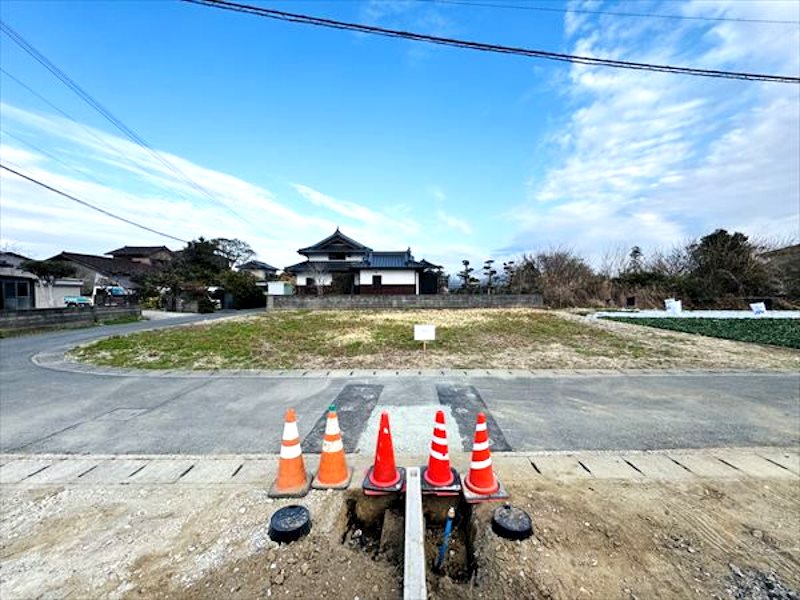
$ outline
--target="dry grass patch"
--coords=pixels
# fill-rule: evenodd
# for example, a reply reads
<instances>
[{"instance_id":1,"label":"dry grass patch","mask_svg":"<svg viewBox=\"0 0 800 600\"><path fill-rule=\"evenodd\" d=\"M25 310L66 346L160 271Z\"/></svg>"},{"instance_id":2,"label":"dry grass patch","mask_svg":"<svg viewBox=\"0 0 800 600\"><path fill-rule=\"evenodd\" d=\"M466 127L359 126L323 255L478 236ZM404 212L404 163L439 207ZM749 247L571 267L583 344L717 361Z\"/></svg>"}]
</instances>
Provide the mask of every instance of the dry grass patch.
<instances>
[{"instance_id":1,"label":"dry grass patch","mask_svg":"<svg viewBox=\"0 0 800 600\"><path fill-rule=\"evenodd\" d=\"M73 351L74 358L100 365L154 369L225 369L354 368L373 369L396 368L429 369L441 368L560 369L637 368L800 368L800 352L637 327L620 323L591 321L571 314L529 309L479 309L467 310L395 311L290 311L109 338ZM437 340L421 353L421 344L413 340L413 324L429 323L437 326Z\"/></svg>"}]
</instances>

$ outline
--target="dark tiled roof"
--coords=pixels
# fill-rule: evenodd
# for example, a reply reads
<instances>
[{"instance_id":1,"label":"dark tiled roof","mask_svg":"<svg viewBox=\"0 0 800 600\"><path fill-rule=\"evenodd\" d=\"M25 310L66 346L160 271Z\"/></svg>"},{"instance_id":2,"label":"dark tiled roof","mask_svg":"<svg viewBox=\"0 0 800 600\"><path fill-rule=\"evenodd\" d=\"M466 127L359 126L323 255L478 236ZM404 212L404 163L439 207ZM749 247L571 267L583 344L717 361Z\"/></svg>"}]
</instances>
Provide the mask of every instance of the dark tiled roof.
<instances>
[{"instance_id":1,"label":"dark tiled roof","mask_svg":"<svg viewBox=\"0 0 800 600\"><path fill-rule=\"evenodd\" d=\"M366 261L371 268L390 268L409 268L410 264L414 262L412 257L409 251L399 251L397 252L372 252L367 256Z\"/></svg>"},{"instance_id":2,"label":"dark tiled roof","mask_svg":"<svg viewBox=\"0 0 800 600\"><path fill-rule=\"evenodd\" d=\"M152 270L151 266L138 263L122 258L111 258L100 256L67 252L63 252L49 259L54 260L71 261L107 276L112 276L119 275L128 276Z\"/></svg>"},{"instance_id":3,"label":"dark tiled roof","mask_svg":"<svg viewBox=\"0 0 800 600\"><path fill-rule=\"evenodd\" d=\"M298 250L298 253L303 254L318 252L345 252L349 251L364 252L370 252L371 249L345 235L338 229L331 235L317 243L309 247Z\"/></svg>"},{"instance_id":4,"label":"dark tiled roof","mask_svg":"<svg viewBox=\"0 0 800 600\"><path fill-rule=\"evenodd\" d=\"M135 256L135 257L148 256L163 251L171 253L173 252L164 246L123 246L123 247L107 252L106 255L111 255L116 257Z\"/></svg>"},{"instance_id":5,"label":"dark tiled roof","mask_svg":"<svg viewBox=\"0 0 800 600\"><path fill-rule=\"evenodd\" d=\"M260 270L277 271L278 269L266 263L260 261L252 260L243 264L238 267L239 270Z\"/></svg>"},{"instance_id":6,"label":"dark tiled roof","mask_svg":"<svg viewBox=\"0 0 800 600\"><path fill-rule=\"evenodd\" d=\"M284 271L290 273L295 273L303 271L309 271L309 264L313 265L313 269L317 269L321 272L347 272L353 270L368 268L369 264L359 261L305 261L288 267L284 267Z\"/></svg>"},{"instance_id":7,"label":"dark tiled roof","mask_svg":"<svg viewBox=\"0 0 800 600\"><path fill-rule=\"evenodd\" d=\"M419 263L423 268L428 269L439 269L443 268L442 265L437 265L426 260L427 259L422 259Z\"/></svg>"}]
</instances>

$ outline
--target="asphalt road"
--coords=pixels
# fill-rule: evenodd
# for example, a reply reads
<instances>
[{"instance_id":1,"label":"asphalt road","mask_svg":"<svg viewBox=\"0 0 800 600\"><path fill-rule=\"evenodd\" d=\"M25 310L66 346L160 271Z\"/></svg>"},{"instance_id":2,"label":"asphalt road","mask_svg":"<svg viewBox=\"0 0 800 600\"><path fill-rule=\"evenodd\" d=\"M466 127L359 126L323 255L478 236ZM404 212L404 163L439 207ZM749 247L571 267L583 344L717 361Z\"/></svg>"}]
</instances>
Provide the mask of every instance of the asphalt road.
<instances>
[{"instance_id":1,"label":"asphalt road","mask_svg":"<svg viewBox=\"0 0 800 600\"><path fill-rule=\"evenodd\" d=\"M77 330L0 340L0 452L123 454L240 454L278 451L285 408L297 409L301 437L315 430L303 443L307 450L314 450L325 410L332 401L338 404L347 450L369 448L368 431L382 409L394 415L391 426L401 448L419 448L416 453L424 455L433 412L441 406L448 413L451 445L469 451L475 412L485 410L490 418L490 432L495 450L633 450L738 446L795 446L800 444L800 375L703 373L699 374L581 375L509 377L401 376L391 377L261 378L220 375L189 377L114 376L49 370L30 361L37 353L60 351L95 338L121 332L163 327L209 318L195 315L171 320Z\"/></svg>"}]
</instances>

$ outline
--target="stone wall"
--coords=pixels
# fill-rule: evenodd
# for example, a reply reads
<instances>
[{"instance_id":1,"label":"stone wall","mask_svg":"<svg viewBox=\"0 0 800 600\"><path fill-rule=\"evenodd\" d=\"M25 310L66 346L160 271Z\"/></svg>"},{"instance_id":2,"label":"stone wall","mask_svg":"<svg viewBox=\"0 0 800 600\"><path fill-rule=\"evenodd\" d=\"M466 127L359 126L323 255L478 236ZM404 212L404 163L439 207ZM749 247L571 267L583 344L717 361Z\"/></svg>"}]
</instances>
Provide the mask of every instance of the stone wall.
<instances>
[{"instance_id":1,"label":"stone wall","mask_svg":"<svg viewBox=\"0 0 800 600\"><path fill-rule=\"evenodd\" d=\"M484 308L543 307L542 297L538 294L522 295L479 295L457 294L443 294L439 295L390 295L386 296L372 295L332 295L320 297L316 296L267 296L267 310L285 310L308 309L314 310L397 309L451 309Z\"/></svg>"},{"instance_id":2,"label":"stone wall","mask_svg":"<svg viewBox=\"0 0 800 600\"><path fill-rule=\"evenodd\" d=\"M48 328L65 328L86 326L94 323L126 317L141 317L141 309L137 306L132 307L101 307L37 309L21 311L6 311L0 312L0 332L23 332L27 330L32 330Z\"/></svg>"}]
</instances>

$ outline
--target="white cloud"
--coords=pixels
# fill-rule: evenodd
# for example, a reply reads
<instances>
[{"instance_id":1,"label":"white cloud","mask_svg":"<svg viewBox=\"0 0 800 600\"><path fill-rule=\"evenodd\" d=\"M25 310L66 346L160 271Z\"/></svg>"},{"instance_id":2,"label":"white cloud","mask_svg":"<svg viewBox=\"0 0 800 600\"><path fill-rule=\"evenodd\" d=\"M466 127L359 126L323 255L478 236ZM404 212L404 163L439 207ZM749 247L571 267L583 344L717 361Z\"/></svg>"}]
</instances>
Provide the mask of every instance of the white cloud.
<instances>
[{"instance_id":1,"label":"white cloud","mask_svg":"<svg viewBox=\"0 0 800 600\"><path fill-rule=\"evenodd\" d=\"M66 164L81 164L81 169L106 184L90 181L44 155L18 147L8 135L0 148L2 161L39 180L121 216L183 239L205 237L237 237L251 243L261 259L280 267L299 261L295 249L330 234L336 222L293 209L276 199L270 191L230 175L202 167L175 155L160 152L168 161L209 193L195 189L146 150L127 141L61 118L27 111L2 103L3 128L43 147L57 147ZM173 247L181 245L94 212L4 171L2 177L2 240L15 242L35 251L39 259L66 250L99 254L122 244L166 244Z\"/></svg>"},{"instance_id":2,"label":"white cloud","mask_svg":"<svg viewBox=\"0 0 800 600\"><path fill-rule=\"evenodd\" d=\"M552 243L569 245L596 257L604 248L623 243L653 247L669 245L722 226L764 236L764 227L773 227L772 236L797 235L800 183L797 166L800 161L800 97L797 86L708 79L573 65L566 97L577 106L563 126L551 135L550 155L556 157L542 175L531 181L529 200L506 214L518 227L509 250L524 251ZM797 27L780 29L739 22L684 22L665 32L657 21L607 18L568 18L567 30L576 34L574 53L665 64L796 74L799 67ZM696 2L683 6L687 14L750 17L765 19L798 18L786 15L786 3L746 3L738 1L712 5Z\"/></svg>"},{"instance_id":3,"label":"white cloud","mask_svg":"<svg viewBox=\"0 0 800 600\"><path fill-rule=\"evenodd\" d=\"M472 234L472 227L467 221L453 216L440 209L437 212L437 218L448 227L468 235Z\"/></svg>"}]
</instances>

